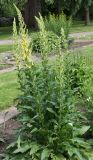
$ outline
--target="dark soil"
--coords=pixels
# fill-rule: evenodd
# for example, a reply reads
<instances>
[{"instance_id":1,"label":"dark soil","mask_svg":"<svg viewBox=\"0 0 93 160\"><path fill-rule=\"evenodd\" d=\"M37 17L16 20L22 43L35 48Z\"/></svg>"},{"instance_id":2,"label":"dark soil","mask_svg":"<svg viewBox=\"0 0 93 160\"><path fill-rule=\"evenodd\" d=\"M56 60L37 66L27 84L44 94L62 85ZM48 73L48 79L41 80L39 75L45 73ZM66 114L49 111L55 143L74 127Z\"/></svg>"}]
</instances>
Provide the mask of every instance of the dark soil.
<instances>
[{"instance_id":1,"label":"dark soil","mask_svg":"<svg viewBox=\"0 0 93 160\"><path fill-rule=\"evenodd\" d=\"M10 119L12 120L8 120L5 124L5 125L0 126L0 138L3 138L4 139L4 143L1 143L0 141L0 154L4 153L6 149L6 148L15 138L16 134L16 130L21 127L21 124L15 119Z\"/></svg>"}]
</instances>

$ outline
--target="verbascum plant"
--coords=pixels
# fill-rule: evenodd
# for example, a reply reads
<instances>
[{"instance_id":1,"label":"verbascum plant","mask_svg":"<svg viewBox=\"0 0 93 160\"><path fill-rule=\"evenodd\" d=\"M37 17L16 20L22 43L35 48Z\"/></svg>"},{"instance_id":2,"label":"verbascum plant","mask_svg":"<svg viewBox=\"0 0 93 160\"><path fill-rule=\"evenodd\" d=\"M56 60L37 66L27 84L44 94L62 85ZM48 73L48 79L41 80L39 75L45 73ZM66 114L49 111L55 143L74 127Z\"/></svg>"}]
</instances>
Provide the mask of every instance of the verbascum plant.
<instances>
[{"instance_id":1,"label":"verbascum plant","mask_svg":"<svg viewBox=\"0 0 93 160\"><path fill-rule=\"evenodd\" d=\"M18 67L21 68L26 65L26 66L31 67L31 66L33 63L31 59L31 54L32 50L31 45L31 40L28 35L28 29L27 31L26 26L25 24L22 16L21 13L17 7L15 6L18 16L19 22L19 27L20 25L18 32L17 29L15 19L14 20L13 24L13 28L14 42L16 43L16 47L18 48L15 48L16 50L15 54L16 52L15 58L16 56L16 62Z\"/></svg>"},{"instance_id":2,"label":"verbascum plant","mask_svg":"<svg viewBox=\"0 0 93 160\"><path fill-rule=\"evenodd\" d=\"M61 14L56 16L57 15L52 14L54 15L50 14L49 15L48 17L45 17L45 23L46 29L52 31L59 36L60 35L60 31L62 27L64 30L65 35L67 40L69 35L71 25L72 23L72 18L71 17L67 18L65 14L62 12Z\"/></svg>"},{"instance_id":3,"label":"verbascum plant","mask_svg":"<svg viewBox=\"0 0 93 160\"><path fill-rule=\"evenodd\" d=\"M88 143L84 142L84 139L80 137L89 129L89 126L82 127L78 124L77 126L77 114L75 106L75 102L73 96L71 88L68 82L70 77L64 72L66 65L64 56L66 51L67 46L63 29L61 29L61 33L58 42L58 52L57 59L49 61L49 54L47 33L43 19L40 14L40 18L36 18L40 29L40 41L39 41L41 49L40 48L41 60L39 64L34 63L34 65L30 64L31 67L29 69L29 53L27 41L28 36L26 30L20 11L17 9L20 24L19 35L20 35L19 42L21 42L19 48L21 48L19 53L21 57L19 59L19 67L22 60L21 70L20 68L19 73L19 81L21 85L20 89L22 90L22 94L19 98L18 108L21 110L20 119L22 126L19 133L18 139L13 143L8 146L8 152L6 158L8 160L56 160L89 160L86 154L86 150L90 148L89 147ZM61 47L61 41L65 49L63 51ZM23 53L20 52L23 51Z\"/></svg>"},{"instance_id":4,"label":"verbascum plant","mask_svg":"<svg viewBox=\"0 0 93 160\"><path fill-rule=\"evenodd\" d=\"M48 37L46 29L45 31L45 26L43 18L41 15L42 14L39 14L40 18L35 17L37 18L36 19L38 23L38 25L40 29L40 42L41 54L42 58L47 58L48 54Z\"/></svg>"}]
</instances>

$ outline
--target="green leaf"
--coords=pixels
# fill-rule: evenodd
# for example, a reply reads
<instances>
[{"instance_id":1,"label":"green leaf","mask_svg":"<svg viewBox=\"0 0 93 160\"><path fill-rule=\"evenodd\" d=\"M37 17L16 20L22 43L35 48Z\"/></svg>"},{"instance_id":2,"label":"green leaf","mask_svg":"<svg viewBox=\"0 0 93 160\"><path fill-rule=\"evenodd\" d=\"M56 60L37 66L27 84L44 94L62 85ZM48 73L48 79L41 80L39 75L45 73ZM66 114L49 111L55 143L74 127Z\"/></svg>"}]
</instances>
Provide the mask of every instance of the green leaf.
<instances>
[{"instance_id":1,"label":"green leaf","mask_svg":"<svg viewBox=\"0 0 93 160\"><path fill-rule=\"evenodd\" d=\"M19 135L17 142L17 147L20 148L21 140L20 136Z\"/></svg>"},{"instance_id":2,"label":"green leaf","mask_svg":"<svg viewBox=\"0 0 93 160\"><path fill-rule=\"evenodd\" d=\"M56 112L51 108L47 108L47 112L48 111L56 116L57 116Z\"/></svg>"},{"instance_id":3,"label":"green leaf","mask_svg":"<svg viewBox=\"0 0 93 160\"><path fill-rule=\"evenodd\" d=\"M75 136L81 136L85 134L90 128L90 126L83 126L82 128L78 128L77 130L77 127L74 133Z\"/></svg>"},{"instance_id":4,"label":"green leaf","mask_svg":"<svg viewBox=\"0 0 93 160\"><path fill-rule=\"evenodd\" d=\"M31 133L37 132L38 130L39 129L36 128L32 129Z\"/></svg>"},{"instance_id":5,"label":"green leaf","mask_svg":"<svg viewBox=\"0 0 93 160\"><path fill-rule=\"evenodd\" d=\"M84 135L90 128L90 126L84 126L80 129L79 134L80 135Z\"/></svg>"},{"instance_id":6,"label":"green leaf","mask_svg":"<svg viewBox=\"0 0 93 160\"><path fill-rule=\"evenodd\" d=\"M35 144L32 144L32 147L30 151L30 155L31 155L35 154L40 148L39 145Z\"/></svg>"},{"instance_id":7,"label":"green leaf","mask_svg":"<svg viewBox=\"0 0 93 160\"><path fill-rule=\"evenodd\" d=\"M90 148L90 144L84 141L84 139L80 138L73 138L72 141L74 145L77 144L79 145L77 146L80 146L84 148L89 149Z\"/></svg>"},{"instance_id":8,"label":"green leaf","mask_svg":"<svg viewBox=\"0 0 93 160\"><path fill-rule=\"evenodd\" d=\"M66 160L66 158L62 155L53 155L53 153L51 157L52 159L53 160Z\"/></svg>"},{"instance_id":9,"label":"green leaf","mask_svg":"<svg viewBox=\"0 0 93 160\"><path fill-rule=\"evenodd\" d=\"M48 160L48 159L50 155L50 151L48 149L44 149L42 152L41 156L41 160Z\"/></svg>"},{"instance_id":10,"label":"green leaf","mask_svg":"<svg viewBox=\"0 0 93 160\"><path fill-rule=\"evenodd\" d=\"M22 146L14 151L13 153L17 154L18 153L24 153L30 149L31 148L30 145L26 144Z\"/></svg>"},{"instance_id":11,"label":"green leaf","mask_svg":"<svg viewBox=\"0 0 93 160\"><path fill-rule=\"evenodd\" d=\"M17 142L14 142L10 144L7 148L8 149L15 147L16 143Z\"/></svg>"},{"instance_id":12,"label":"green leaf","mask_svg":"<svg viewBox=\"0 0 93 160\"><path fill-rule=\"evenodd\" d=\"M74 149L74 153L76 154L79 159L80 160L85 160L87 159L83 157L81 153L80 153L78 149Z\"/></svg>"}]
</instances>

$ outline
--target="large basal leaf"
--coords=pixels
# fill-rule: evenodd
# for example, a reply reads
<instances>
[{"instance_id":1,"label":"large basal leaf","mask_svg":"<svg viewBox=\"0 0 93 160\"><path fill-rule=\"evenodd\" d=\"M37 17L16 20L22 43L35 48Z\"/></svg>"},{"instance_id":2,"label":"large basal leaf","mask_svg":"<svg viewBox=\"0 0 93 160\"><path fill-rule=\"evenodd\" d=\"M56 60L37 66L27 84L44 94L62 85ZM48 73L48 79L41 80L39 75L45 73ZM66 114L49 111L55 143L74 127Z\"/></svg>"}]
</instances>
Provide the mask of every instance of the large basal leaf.
<instances>
[{"instance_id":1,"label":"large basal leaf","mask_svg":"<svg viewBox=\"0 0 93 160\"><path fill-rule=\"evenodd\" d=\"M8 149L12 148L16 146L16 142L14 142L10 144L7 148Z\"/></svg>"},{"instance_id":2,"label":"large basal leaf","mask_svg":"<svg viewBox=\"0 0 93 160\"><path fill-rule=\"evenodd\" d=\"M74 152L76 155L78 159L79 160L88 160L88 158L84 156L85 155L81 153L80 150L76 149L75 148Z\"/></svg>"},{"instance_id":3,"label":"large basal leaf","mask_svg":"<svg viewBox=\"0 0 93 160\"><path fill-rule=\"evenodd\" d=\"M80 129L79 134L80 135L84 135L90 128L90 126L84 126Z\"/></svg>"},{"instance_id":4,"label":"large basal leaf","mask_svg":"<svg viewBox=\"0 0 93 160\"><path fill-rule=\"evenodd\" d=\"M36 153L37 153L37 152L40 148L40 146L36 144L32 144L31 146L30 155L32 155Z\"/></svg>"},{"instance_id":5,"label":"large basal leaf","mask_svg":"<svg viewBox=\"0 0 93 160\"><path fill-rule=\"evenodd\" d=\"M85 134L90 128L90 126L84 126L81 128L75 129L74 135L77 136L81 136Z\"/></svg>"},{"instance_id":6,"label":"large basal leaf","mask_svg":"<svg viewBox=\"0 0 93 160\"><path fill-rule=\"evenodd\" d=\"M73 138L72 141L74 145L77 145L81 147L86 149L90 149L90 147L89 143L85 142L84 139L78 138Z\"/></svg>"},{"instance_id":7,"label":"large basal leaf","mask_svg":"<svg viewBox=\"0 0 93 160\"><path fill-rule=\"evenodd\" d=\"M50 151L48 149L44 149L42 152L41 156L41 160L48 160L48 159L50 155Z\"/></svg>"},{"instance_id":8,"label":"large basal leaf","mask_svg":"<svg viewBox=\"0 0 93 160\"><path fill-rule=\"evenodd\" d=\"M20 148L16 149L13 153L15 154L20 153L24 153L28 151L31 147L30 145L26 144L22 145L24 146L20 146Z\"/></svg>"},{"instance_id":9,"label":"large basal leaf","mask_svg":"<svg viewBox=\"0 0 93 160\"><path fill-rule=\"evenodd\" d=\"M59 154L60 155L56 155L52 154L51 155L52 160L66 160L66 158L64 156Z\"/></svg>"},{"instance_id":10,"label":"large basal leaf","mask_svg":"<svg viewBox=\"0 0 93 160\"><path fill-rule=\"evenodd\" d=\"M56 116L57 116L56 112L51 108L47 108L47 111L55 115Z\"/></svg>"}]
</instances>

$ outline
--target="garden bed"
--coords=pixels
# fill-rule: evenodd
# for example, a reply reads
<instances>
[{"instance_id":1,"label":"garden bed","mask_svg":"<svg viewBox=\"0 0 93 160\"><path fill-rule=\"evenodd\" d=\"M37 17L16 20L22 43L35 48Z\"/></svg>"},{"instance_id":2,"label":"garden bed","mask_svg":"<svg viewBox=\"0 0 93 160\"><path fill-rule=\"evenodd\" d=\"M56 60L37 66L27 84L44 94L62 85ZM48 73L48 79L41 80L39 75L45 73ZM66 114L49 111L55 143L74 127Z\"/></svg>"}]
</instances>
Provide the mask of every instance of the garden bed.
<instances>
[{"instance_id":1,"label":"garden bed","mask_svg":"<svg viewBox=\"0 0 93 160\"><path fill-rule=\"evenodd\" d=\"M4 124L0 126L0 135L2 135L3 140L4 138L4 143L1 144L0 142L0 154L4 153L6 149L7 146L14 140L16 133L16 129L20 128L21 124L15 119L10 119L12 120L8 120L5 124L5 127Z\"/></svg>"}]
</instances>

